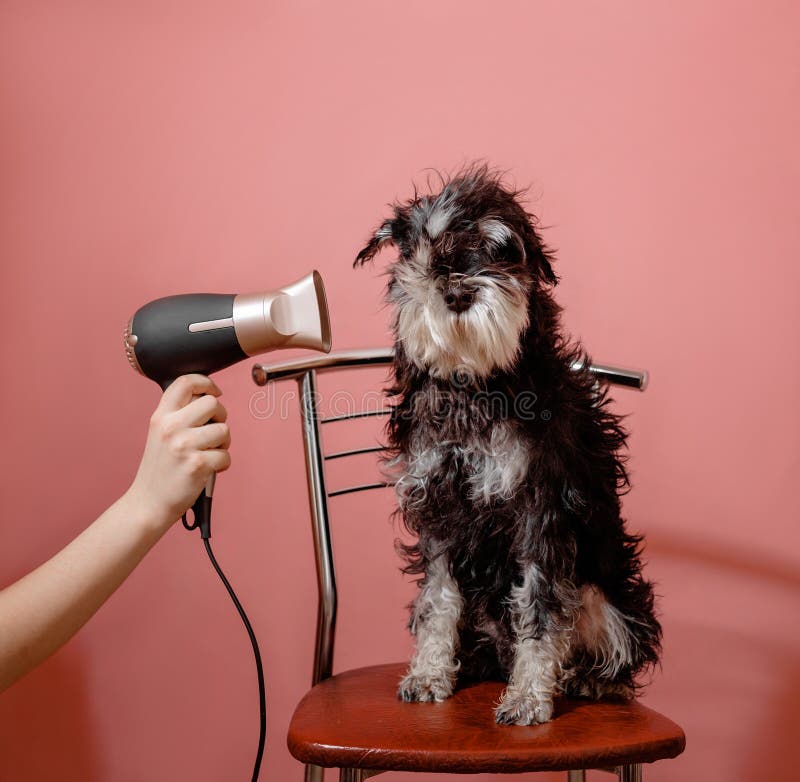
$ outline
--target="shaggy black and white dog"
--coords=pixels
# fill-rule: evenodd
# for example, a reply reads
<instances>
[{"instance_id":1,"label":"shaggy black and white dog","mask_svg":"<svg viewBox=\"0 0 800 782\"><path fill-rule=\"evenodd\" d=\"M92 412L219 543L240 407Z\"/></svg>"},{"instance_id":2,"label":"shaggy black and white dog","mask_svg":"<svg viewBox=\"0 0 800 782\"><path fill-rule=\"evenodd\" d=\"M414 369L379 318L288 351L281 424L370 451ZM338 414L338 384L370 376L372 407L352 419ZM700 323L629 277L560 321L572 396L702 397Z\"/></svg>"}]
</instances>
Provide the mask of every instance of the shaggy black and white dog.
<instances>
[{"instance_id":1,"label":"shaggy black and white dog","mask_svg":"<svg viewBox=\"0 0 800 782\"><path fill-rule=\"evenodd\" d=\"M409 622L417 647L397 695L408 702L448 699L458 681L503 677L509 684L494 714L499 723L526 725L550 720L556 692L580 697L633 696L638 674L658 660L661 630L655 617L652 585L641 576L640 538L625 531L618 499L629 483L621 453L627 436L589 370L587 355L564 337L551 290L557 281L550 254L516 193L486 166L473 166L442 182L440 192L398 203L358 255L356 264L366 263L384 246L394 244L400 255L389 271L388 299L395 309L394 407L389 427L400 513L418 542L404 548L408 572L423 575Z\"/></svg>"}]
</instances>

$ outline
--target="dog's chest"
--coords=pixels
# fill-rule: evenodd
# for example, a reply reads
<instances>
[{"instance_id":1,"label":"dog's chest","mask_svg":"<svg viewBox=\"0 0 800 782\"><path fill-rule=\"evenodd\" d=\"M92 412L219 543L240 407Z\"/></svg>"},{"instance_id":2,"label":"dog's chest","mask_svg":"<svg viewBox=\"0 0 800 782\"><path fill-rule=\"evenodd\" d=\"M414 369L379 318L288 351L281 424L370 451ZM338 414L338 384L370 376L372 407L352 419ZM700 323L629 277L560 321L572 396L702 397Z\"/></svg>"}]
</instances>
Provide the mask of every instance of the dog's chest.
<instances>
[{"instance_id":1,"label":"dog's chest","mask_svg":"<svg viewBox=\"0 0 800 782\"><path fill-rule=\"evenodd\" d=\"M398 481L398 493L401 503L430 504L441 505L449 497L478 507L495 506L511 500L527 476L530 458L528 445L515 421L504 418L493 420L485 416L485 409L473 409L470 405L461 403L437 418L434 411L428 416L415 415L415 424L403 461L403 472Z\"/></svg>"}]
</instances>

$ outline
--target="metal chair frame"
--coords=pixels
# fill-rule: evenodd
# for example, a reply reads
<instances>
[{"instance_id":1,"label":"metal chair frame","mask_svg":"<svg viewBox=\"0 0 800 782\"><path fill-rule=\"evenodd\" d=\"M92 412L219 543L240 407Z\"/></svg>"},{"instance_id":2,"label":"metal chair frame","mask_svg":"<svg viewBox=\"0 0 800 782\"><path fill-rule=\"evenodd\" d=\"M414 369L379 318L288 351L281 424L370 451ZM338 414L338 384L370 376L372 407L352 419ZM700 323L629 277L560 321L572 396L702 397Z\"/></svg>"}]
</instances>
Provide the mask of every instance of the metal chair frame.
<instances>
[{"instance_id":1,"label":"metal chair frame","mask_svg":"<svg viewBox=\"0 0 800 782\"><path fill-rule=\"evenodd\" d=\"M328 498L350 493L382 488L393 485L385 482L361 484L331 491L327 490L324 466L325 461L366 453L383 451L383 447L366 447L326 454L322 450L321 426L354 419L389 414L389 409L376 411L357 411L349 414L321 418L318 409L317 374L333 371L390 365L393 359L393 351L390 347L337 352L322 356L287 361L274 364L256 364L252 371L254 382L261 387L280 380L295 379L298 385L318 587L318 605L312 687L332 675L338 597L330 531ZM589 368L597 377L597 381L644 391L648 383L648 372L609 365L593 363ZM620 782L642 782L642 764L632 764L604 770L616 774ZM354 768L341 768L339 782L360 782L381 772ZM305 782L322 782L324 768L308 764L305 768ZM585 782L585 770L569 770L566 782Z\"/></svg>"}]
</instances>

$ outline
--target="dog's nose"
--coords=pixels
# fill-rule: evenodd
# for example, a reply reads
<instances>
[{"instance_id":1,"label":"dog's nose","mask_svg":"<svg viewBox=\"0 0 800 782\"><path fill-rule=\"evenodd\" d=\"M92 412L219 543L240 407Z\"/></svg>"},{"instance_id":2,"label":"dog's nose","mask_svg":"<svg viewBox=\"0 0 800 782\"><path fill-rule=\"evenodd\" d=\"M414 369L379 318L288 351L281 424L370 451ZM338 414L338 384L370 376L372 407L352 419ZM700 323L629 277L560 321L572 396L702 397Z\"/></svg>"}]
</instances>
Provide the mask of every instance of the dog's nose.
<instances>
[{"instance_id":1,"label":"dog's nose","mask_svg":"<svg viewBox=\"0 0 800 782\"><path fill-rule=\"evenodd\" d=\"M457 284L448 287L444 294L444 300L448 309L456 313L461 313L468 309L473 303L475 296L474 291Z\"/></svg>"}]
</instances>

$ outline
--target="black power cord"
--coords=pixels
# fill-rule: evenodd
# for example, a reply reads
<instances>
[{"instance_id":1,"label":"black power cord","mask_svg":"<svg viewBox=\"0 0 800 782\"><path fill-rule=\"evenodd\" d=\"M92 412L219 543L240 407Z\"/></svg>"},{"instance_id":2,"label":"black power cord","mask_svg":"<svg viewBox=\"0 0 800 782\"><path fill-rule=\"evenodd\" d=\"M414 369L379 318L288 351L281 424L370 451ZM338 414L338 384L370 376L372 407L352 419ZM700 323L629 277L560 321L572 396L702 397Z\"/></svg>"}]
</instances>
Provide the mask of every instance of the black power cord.
<instances>
[{"instance_id":1,"label":"black power cord","mask_svg":"<svg viewBox=\"0 0 800 782\"><path fill-rule=\"evenodd\" d=\"M243 622L251 642L255 658L258 680L260 715L260 727L258 748L253 771L252 782L257 782L259 775L264 749L266 730L266 711L264 678L262 661L256 637L246 614L234 591L216 560L211 547L209 539L204 537L203 542L211 563L231 598Z\"/></svg>"},{"instance_id":2,"label":"black power cord","mask_svg":"<svg viewBox=\"0 0 800 782\"><path fill-rule=\"evenodd\" d=\"M207 553L213 567L225 587L235 606L241 618L250 639L254 654L257 672L259 696L260 722L259 741L252 778L252 782L257 782L259 775L264 749L266 732L266 713L265 688L262 662L259 647L254 631L244 610L234 591L215 558L210 544L211 530L211 515L212 497L203 492L192 507L193 515L193 522L189 524L186 513L182 516L183 525L187 530L200 529L202 539Z\"/></svg>"}]
</instances>

